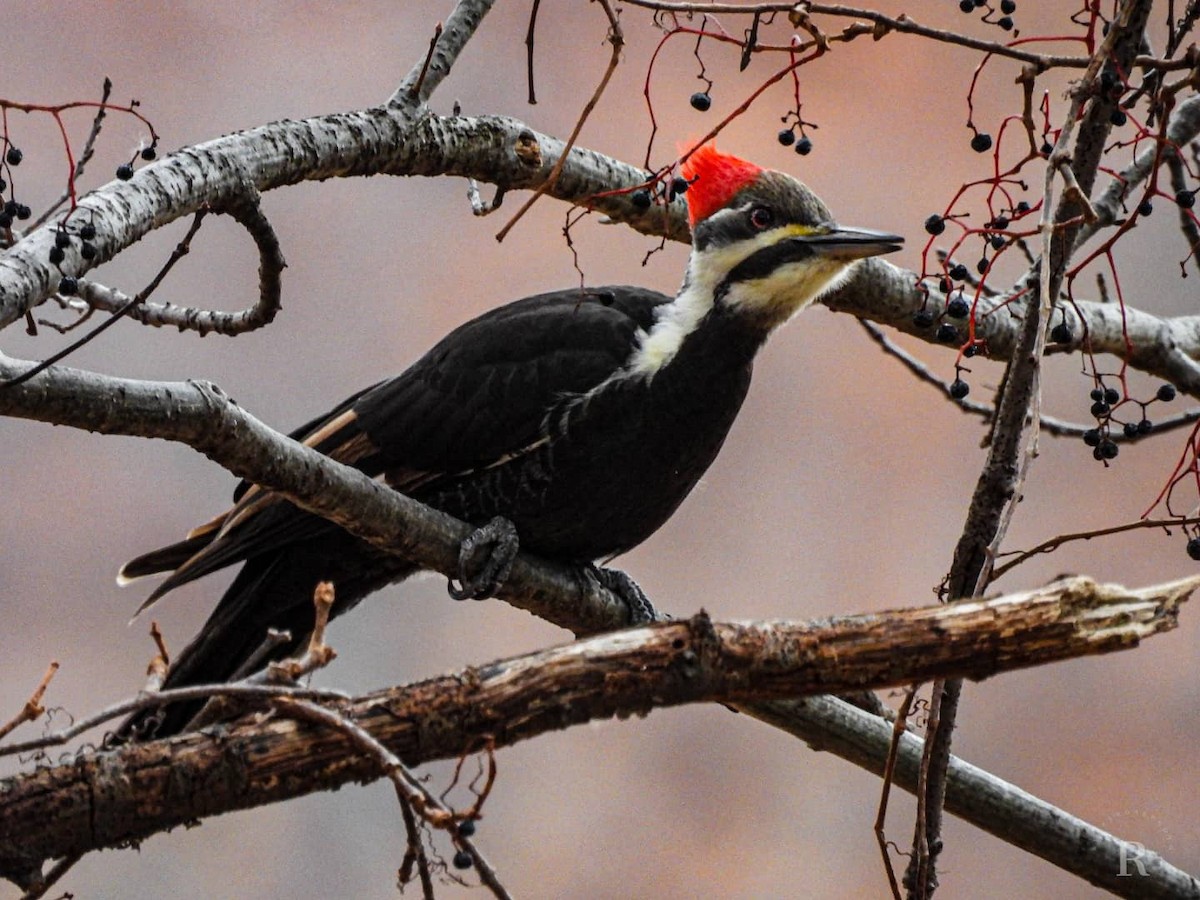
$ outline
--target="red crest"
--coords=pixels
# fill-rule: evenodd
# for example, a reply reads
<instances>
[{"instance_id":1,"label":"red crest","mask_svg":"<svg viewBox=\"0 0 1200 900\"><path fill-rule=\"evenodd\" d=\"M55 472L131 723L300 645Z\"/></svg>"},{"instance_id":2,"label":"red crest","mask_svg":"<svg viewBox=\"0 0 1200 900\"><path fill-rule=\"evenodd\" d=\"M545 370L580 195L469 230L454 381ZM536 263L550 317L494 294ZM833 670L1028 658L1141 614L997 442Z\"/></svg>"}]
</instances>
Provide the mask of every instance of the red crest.
<instances>
[{"instance_id":1,"label":"red crest","mask_svg":"<svg viewBox=\"0 0 1200 900\"><path fill-rule=\"evenodd\" d=\"M691 182L686 194L689 212L689 223L693 226L724 206L744 187L758 178L763 172L763 168L733 156L719 152L713 144L706 144L697 149L684 163L682 169L683 177Z\"/></svg>"}]
</instances>

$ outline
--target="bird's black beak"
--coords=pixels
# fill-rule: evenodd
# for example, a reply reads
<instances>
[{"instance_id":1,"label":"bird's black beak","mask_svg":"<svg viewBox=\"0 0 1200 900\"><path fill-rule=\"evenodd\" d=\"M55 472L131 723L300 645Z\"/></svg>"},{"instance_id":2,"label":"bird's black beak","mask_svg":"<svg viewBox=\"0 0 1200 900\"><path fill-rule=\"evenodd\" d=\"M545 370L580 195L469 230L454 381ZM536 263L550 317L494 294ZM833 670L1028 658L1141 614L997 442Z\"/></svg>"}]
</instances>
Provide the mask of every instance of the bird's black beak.
<instances>
[{"instance_id":1,"label":"bird's black beak","mask_svg":"<svg viewBox=\"0 0 1200 900\"><path fill-rule=\"evenodd\" d=\"M902 248L904 238L898 235L871 230L844 227L832 225L828 229L797 237L793 239L804 244L820 255L836 259L850 261L884 254L896 251Z\"/></svg>"}]
</instances>

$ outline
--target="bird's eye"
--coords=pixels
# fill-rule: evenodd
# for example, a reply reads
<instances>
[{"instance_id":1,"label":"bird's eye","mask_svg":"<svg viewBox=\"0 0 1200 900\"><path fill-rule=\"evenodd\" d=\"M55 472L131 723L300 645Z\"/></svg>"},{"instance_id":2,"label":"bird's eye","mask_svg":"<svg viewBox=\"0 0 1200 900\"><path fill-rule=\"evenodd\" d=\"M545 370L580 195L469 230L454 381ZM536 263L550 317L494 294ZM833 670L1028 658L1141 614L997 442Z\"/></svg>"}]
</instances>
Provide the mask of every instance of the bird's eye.
<instances>
[{"instance_id":1,"label":"bird's eye","mask_svg":"<svg viewBox=\"0 0 1200 900\"><path fill-rule=\"evenodd\" d=\"M752 209L750 213L750 222L753 228L760 231L766 230L771 227L774 221L774 217L772 211L766 207L759 206Z\"/></svg>"}]
</instances>

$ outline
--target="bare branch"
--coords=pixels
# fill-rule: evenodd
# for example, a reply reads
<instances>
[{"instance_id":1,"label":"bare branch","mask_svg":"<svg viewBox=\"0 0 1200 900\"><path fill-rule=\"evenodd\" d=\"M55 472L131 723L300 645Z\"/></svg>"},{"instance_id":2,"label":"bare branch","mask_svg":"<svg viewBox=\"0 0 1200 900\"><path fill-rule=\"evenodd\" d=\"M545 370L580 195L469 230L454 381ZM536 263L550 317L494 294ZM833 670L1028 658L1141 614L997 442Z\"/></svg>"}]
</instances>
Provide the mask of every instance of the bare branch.
<instances>
[{"instance_id":1,"label":"bare branch","mask_svg":"<svg viewBox=\"0 0 1200 900\"><path fill-rule=\"evenodd\" d=\"M790 698L823 691L892 685L954 673L983 678L1007 668L1135 646L1144 638L1176 626L1179 606L1200 583L1199 577L1134 591L1076 577L1033 591L985 600L798 624L779 622L747 624L714 623L706 616L612 633L360 698L340 707L339 714L409 764L473 752L485 739L502 747L566 725L682 703ZM386 768L339 728L312 727L289 721L249 719L223 729L219 735L193 734L92 755L0 782L0 868L9 873L27 871L42 860L135 840L191 819L383 776ZM208 785L206 791L168 791L163 779ZM1088 875L1117 884L1114 869Z\"/></svg>"}]
</instances>

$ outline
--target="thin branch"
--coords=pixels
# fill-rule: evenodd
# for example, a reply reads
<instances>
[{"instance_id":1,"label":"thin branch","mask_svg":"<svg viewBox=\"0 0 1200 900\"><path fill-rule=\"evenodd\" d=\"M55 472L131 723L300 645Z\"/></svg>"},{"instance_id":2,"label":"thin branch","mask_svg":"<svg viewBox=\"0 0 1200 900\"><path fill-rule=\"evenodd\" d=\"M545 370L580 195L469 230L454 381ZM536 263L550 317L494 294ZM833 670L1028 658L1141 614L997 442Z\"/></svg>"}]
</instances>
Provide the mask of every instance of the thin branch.
<instances>
[{"instance_id":1,"label":"thin branch","mask_svg":"<svg viewBox=\"0 0 1200 900\"><path fill-rule=\"evenodd\" d=\"M495 0L459 0L427 54L413 67L387 102L387 107L411 109L427 103L433 93L449 73L460 54L494 4Z\"/></svg>"},{"instance_id":2,"label":"thin branch","mask_svg":"<svg viewBox=\"0 0 1200 900\"><path fill-rule=\"evenodd\" d=\"M59 668L58 661L51 661L42 679L22 708L14 717L7 722L0 725L0 739L2 739L22 724L35 721L45 713L45 709L42 705L42 700L51 680Z\"/></svg>"},{"instance_id":3,"label":"thin branch","mask_svg":"<svg viewBox=\"0 0 1200 900\"><path fill-rule=\"evenodd\" d=\"M204 209L195 214L192 224L182 240L178 243L164 264L148 285L134 297L129 299L101 324L67 346L31 368L12 380L0 382L0 390L10 389L34 377L50 368L96 338L153 293L180 259L189 252L190 244L200 227L206 214Z\"/></svg>"}]
</instances>

